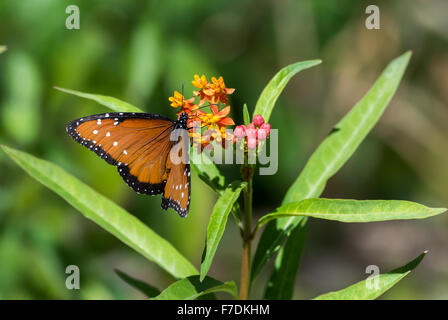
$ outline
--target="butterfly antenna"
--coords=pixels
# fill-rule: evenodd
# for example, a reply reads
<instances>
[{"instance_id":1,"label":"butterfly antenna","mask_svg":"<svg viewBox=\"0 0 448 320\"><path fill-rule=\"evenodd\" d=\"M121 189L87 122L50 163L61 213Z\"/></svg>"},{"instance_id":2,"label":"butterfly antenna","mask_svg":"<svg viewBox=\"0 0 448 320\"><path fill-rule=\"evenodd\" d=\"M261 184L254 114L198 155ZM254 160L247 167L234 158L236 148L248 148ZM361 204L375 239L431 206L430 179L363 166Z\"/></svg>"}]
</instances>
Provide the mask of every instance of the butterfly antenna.
<instances>
[{"instance_id":1,"label":"butterfly antenna","mask_svg":"<svg viewBox=\"0 0 448 320\"><path fill-rule=\"evenodd\" d=\"M182 87L181 91L182 99L182 106L183 108L183 104L184 92L184 82L182 82Z\"/></svg>"}]
</instances>

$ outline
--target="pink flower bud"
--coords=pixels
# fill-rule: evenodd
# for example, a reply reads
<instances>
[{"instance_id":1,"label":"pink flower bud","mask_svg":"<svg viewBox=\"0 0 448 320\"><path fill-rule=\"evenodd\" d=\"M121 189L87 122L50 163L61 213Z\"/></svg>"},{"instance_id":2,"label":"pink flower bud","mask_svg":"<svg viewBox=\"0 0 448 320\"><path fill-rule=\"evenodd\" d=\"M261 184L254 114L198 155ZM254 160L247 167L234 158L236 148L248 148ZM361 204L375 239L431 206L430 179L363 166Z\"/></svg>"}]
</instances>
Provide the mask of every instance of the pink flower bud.
<instances>
[{"instance_id":1,"label":"pink flower bud","mask_svg":"<svg viewBox=\"0 0 448 320\"><path fill-rule=\"evenodd\" d=\"M239 139L244 137L246 133L246 130L244 125L239 125L241 126L237 126L234 131L234 134L236 138L240 138Z\"/></svg>"},{"instance_id":2,"label":"pink flower bud","mask_svg":"<svg viewBox=\"0 0 448 320\"><path fill-rule=\"evenodd\" d=\"M247 129L255 129L255 125L253 123L249 123L247 126Z\"/></svg>"},{"instance_id":3,"label":"pink flower bud","mask_svg":"<svg viewBox=\"0 0 448 320\"><path fill-rule=\"evenodd\" d=\"M260 115L255 115L253 119L253 123L256 127L260 127L264 122L264 118Z\"/></svg>"},{"instance_id":4,"label":"pink flower bud","mask_svg":"<svg viewBox=\"0 0 448 320\"><path fill-rule=\"evenodd\" d=\"M257 141L255 138L248 138L247 143L248 148L251 149L256 149Z\"/></svg>"},{"instance_id":5,"label":"pink flower bud","mask_svg":"<svg viewBox=\"0 0 448 320\"><path fill-rule=\"evenodd\" d=\"M271 125L268 123L263 123L260 127L260 129L265 129L267 134L268 136L269 134L271 129Z\"/></svg>"},{"instance_id":6,"label":"pink flower bud","mask_svg":"<svg viewBox=\"0 0 448 320\"><path fill-rule=\"evenodd\" d=\"M267 137L267 131L268 130L264 129L261 128L257 130L257 138L260 140L265 140Z\"/></svg>"},{"instance_id":7,"label":"pink flower bud","mask_svg":"<svg viewBox=\"0 0 448 320\"><path fill-rule=\"evenodd\" d=\"M256 139L256 129L251 128L247 128L249 129L246 129L246 134L249 140L250 139Z\"/></svg>"}]
</instances>

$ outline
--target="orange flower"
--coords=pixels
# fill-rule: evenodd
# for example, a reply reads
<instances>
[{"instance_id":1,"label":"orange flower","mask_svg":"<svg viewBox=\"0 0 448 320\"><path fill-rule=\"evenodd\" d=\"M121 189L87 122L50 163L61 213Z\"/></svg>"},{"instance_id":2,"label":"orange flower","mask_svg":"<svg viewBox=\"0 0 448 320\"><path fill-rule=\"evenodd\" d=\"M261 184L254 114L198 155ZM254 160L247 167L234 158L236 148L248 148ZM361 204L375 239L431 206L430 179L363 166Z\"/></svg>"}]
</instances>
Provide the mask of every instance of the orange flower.
<instances>
[{"instance_id":1,"label":"orange flower","mask_svg":"<svg viewBox=\"0 0 448 320\"><path fill-rule=\"evenodd\" d=\"M193 134L193 142L198 148L200 144L203 150L209 143L215 142L222 145L223 148L228 147L226 146L233 143L233 135L225 132L226 127L216 127L211 129L207 129L204 133L200 134L200 133Z\"/></svg>"},{"instance_id":2,"label":"orange flower","mask_svg":"<svg viewBox=\"0 0 448 320\"><path fill-rule=\"evenodd\" d=\"M194 91L194 95L200 97L199 105L203 105L207 101L212 104L222 103L227 105L228 101L228 95L232 94L236 89L226 87L222 75L217 79L216 77L212 77L212 83L208 82L205 75L199 76L195 74L193 84L197 88L201 90L197 91Z\"/></svg>"},{"instance_id":3,"label":"orange flower","mask_svg":"<svg viewBox=\"0 0 448 320\"><path fill-rule=\"evenodd\" d=\"M207 131L203 133L199 132L190 133L190 137L192 138L192 142L193 144L198 150L200 152L209 144L213 141L211 134L209 134L208 129Z\"/></svg>"},{"instance_id":4,"label":"orange flower","mask_svg":"<svg viewBox=\"0 0 448 320\"><path fill-rule=\"evenodd\" d=\"M229 102L227 95L234 93L234 89L230 88L226 88L223 78L212 77L211 84L203 74L200 78L198 75L194 75L194 79L192 83L199 91L193 91L193 97L189 99L185 99L185 97L175 90L173 96L169 98L172 107L181 109L178 113L178 117L182 112L186 112L189 117L187 125L190 129L190 136L194 145L204 147L213 141L223 144L224 148L227 141L233 142L233 136L225 133L226 126L234 125L234 121L227 116L230 112L230 106L226 106L220 111L218 106L220 103L225 105ZM210 103L210 105L211 113L207 113L198 109L204 105L206 101ZM199 103L195 104L196 96L200 99ZM203 135L201 132L203 127L207 128ZM196 130L191 129L195 126Z\"/></svg>"},{"instance_id":5,"label":"orange flower","mask_svg":"<svg viewBox=\"0 0 448 320\"><path fill-rule=\"evenodd\" d=\"M174 91L174 95L168 99L171 103L172 101L171 106L175 108L181 107L181 110L177 113L178 117L179 117L181 113L187 113L188 115L192 115L193 111L197 110L200 107L194 104L194 97L190 98L191 99L186 100L184 96L177 91Z\"/></svg>"},{"instance_id":6,"label":"orange flower","mask_svg":"<svg viewBox=\"0 0 448 320\"><path fill-rule=\"evenodd\" d=\"M211 93L209 87L209 83L204 74L200 78L198 75L194 75L194 79L191 83L197 88L201 90L197 91L193 91L194 96L199 96L200 100L198 106L202 106L208 98L207 93Z\"/></svg>"},{"instance_id":7,"label":"orange flower","mask_svg":"<svg viewBox=\"0 0 448 320\"><path fill-rule=\"evenodd\" d=\"M229 125L233 125L235 124L233 120L229 117L227 117L230 111L230 106L227 106L220 111L216 105L211 105L210 108L212 111L212 113L206 113L202 111L198 110L197 115L198 113L198 117L202 122L205 125L210 129L218 127L224 127Z\"/></svg>"},{"instance_id":8,"label":"orange flower","mask_svg":"<svg viewBox=\"0 0 448 320\"><path fill-rule=\"evenodd\" d=\"M215 78L217 77L212 77L212 82L210 85L210 89L214 90L211 96L211 103L217 103L222 102L220 103L227 104L228 102L228 95L232 94L235 90L236 89L230 88L226 88L224 81L222 76L217 79Z\"/></svg>"}]
</instances>

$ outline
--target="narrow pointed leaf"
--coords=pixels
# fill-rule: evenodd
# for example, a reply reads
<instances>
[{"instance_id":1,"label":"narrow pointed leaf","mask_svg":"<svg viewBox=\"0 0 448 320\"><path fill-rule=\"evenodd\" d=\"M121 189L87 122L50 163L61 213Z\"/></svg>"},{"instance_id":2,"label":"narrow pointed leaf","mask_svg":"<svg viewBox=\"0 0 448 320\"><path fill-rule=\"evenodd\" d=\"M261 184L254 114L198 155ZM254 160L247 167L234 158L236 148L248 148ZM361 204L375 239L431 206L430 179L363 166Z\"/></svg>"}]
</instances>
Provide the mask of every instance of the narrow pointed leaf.
<instances>
[{"instance_id":1,"label":"narrow pointed leaf","mask_svg":"<svg viewBox=\"0 0 448 320\"><path fill-rule=\"evenodd\" d=\"M273 109L278 98L284 88L292 77L301 71L312 67L321 63L321 60L310 60L308 61L298 62L287 66L281 69L270 81L264 89L261 94L258 100L254 111L252 116L259 115L263 116L265 122L268 122Z\"/></svg>"},{"instance_id":2,"label":"narrow pointed leaf","mask_svg":"<svg viewBox=\"0 0 448 320\"><path fill-rule=\"evenodd\" d=\"M243 115L244 123L246 126L251 122L249 112L247 106L247 104L244 104L243 109Z\"/></svg>"},{"instance_id":3,"label":"narrow pointed leaf","mask_svg":"<svg viewBox=\"0 0 448 320\"><path fill-rule=\"evenodd\" d=\"M246 185L246 183L236 181L229 185L218 199L213 209L207 229L207 234L206 245L204 251L204 257L201 265L200 276L201 281L204 279L210 267L220 241L224 232L227 222L227 218L240 194Z\"/></svg>"},{"instance_id":4,"label":"narrow pointed leaf","mask_svg":"<svg viewBox=\"0 0 448 320\"><path fill-rule=\"evenodd\" d=\"M184 279L178 281L172 284L167 288L159 295L154 298L154 300L192 300L204 295L216 292L227 292L231 294L234 298L237 298L237 291L235 283L231 281L223 283L210 277L206 277L203 281L200 281L199 276L191 276Z\"/></svg>"},{"instance_id":5,"label":"narrow pointed leaf","mask_svg":"<svg viewBox=\"0 0 448 320\"><path fill-rule=\"evenodd\" d=\"M54 88L63 92L78 96L87 99L95 101L102 105L103 105L117 112L143 112L142 110L128 103L113 97L101 95L86 93L74 90L67 89L58 87L54 87Z\"/></svg>"},{"instance_id":6,"label":"narrow pointed leaf","mask_svg":"<svg viewBox=\"0 0 448 320\"><path fill-rule=\"evenodd\" d=\"M297 202L290 203L280 207L273 213L265 215L258 221L257 226L261 226L269 221L290 216L303 216L343 222L370 222L395 220L418 219L426 218L443 213L448 209L444 208L430 208L414 202L398 200L360 200L330 199L319 198L315 199L307 199Z\"/></svg>"},{"instance_id":7,"label":"narrow pointed leaf","mask_svg":"<svg viewBox=\"0 0 448 320\"><path fill-rule=\"evenodd\" d=\"M372 300L377 298L383 294L391 288L418 266L428 251L426 251L404 266L384 274L379 274L377 279L368 278L346 288L338 291L326 293L315 298L314 300ZM377 286L375 285L375 281L377 281Z\"/></svg>"},{"instance_id":8,"label":"narrow pointed leaf","mask_svg":"<svg viewBox=\"0 0 448 320\"><path fill-rule=\"evenodd\" d=\"M332 131L313 154L306 165L304 169L287 193L283 203L286 203L320 195L325 187L327 180L335 174L351 156L379 119L388 105L394 94L398 86L410 59L411 53L407 52L390 63L363 98L359 101L341 121L335 125Z\"/></svg>"},{"instance_id":9,"label":"narrow pointed leaf","mask_svg":"<svg viewBox=\"0 0 448 320\"><path fill-rule=\"evenodd\" d=\"M297 179L289 189L282 203L285 204L309 198L314 198L320 196L328 180L342 167L355 151L359 145L377 122L389 103L399 84L411 56L411 52L407 52L395 59L388 65L367 93L334 128L327 138L322 142L310 158ZM262 234L255 254L252 267L251 278L254 279L268 260L279 250L290 233L305 217L289 217L269 223ZM300 259L300 254L295 258Z\"/></svg>"},{"instance_id":10,"label":"narrow pointed leaf","mask_svg":"<svg viewBox=\"0 0 448 320\"><path fill-rule=\"evenodd\" d=\"M29 174L38 181L62 197L71 205L78 210L87 218L91 220L151 261L158 265L176 278L181 278L192 275L197 274L196 268L169 243L135 217L109 199L103 196L53 163L39 159L28 154L5 146L1 146L8 156L13 160Z\"/></svg>"},{"instance_id":11,"label":"narrow pointed leaf","mask_svg":"<svg viewBox=\"0 0 448 320\"><path fill-rule=\"evenodd\" d=\"M143 281L136 279L123 272L119 270L115 270L116 274L125 282L131 286L138 290L144 294L149 298L154 297L160 294L162 292L156 288L148 284Z\"/></svg>"},{"instance_id":12,"label":"narrow pointed leaf","mask_svg":"<svg viewBox=\"0 0 448 320\"><path fill-rule=\"evenodd\" d=\"M218 168L204 153L199 156L201 157L200 161L194 161L196 153L197 155L197 150L193 146L190 150L191 160L192 158L191 165L193 169L204 182L209 185L211 189L215 191L218 195L222 195L227 185L226 179L221 173ZM236 221L239 226L241 225L241 212L240 208L239 203L235 203L232 209L232 214Z\"/></svg>"}]
</instances>

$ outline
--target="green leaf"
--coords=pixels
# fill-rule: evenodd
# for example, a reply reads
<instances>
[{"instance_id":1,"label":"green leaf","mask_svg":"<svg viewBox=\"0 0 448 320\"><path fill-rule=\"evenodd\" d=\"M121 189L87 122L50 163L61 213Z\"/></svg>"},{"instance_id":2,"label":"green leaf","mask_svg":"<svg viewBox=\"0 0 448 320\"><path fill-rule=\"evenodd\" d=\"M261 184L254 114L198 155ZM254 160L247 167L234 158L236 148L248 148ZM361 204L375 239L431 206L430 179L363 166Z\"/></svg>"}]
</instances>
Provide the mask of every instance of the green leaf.
<instances>
[{"instance_id":1,"label":"green leaf","mask_svg":"<svg viewBox=\"0 0 448 320\"><path fill-rule=\"evenodd\" d=\"M153 297L154 297L160 294L160 290L140 280L136 279L117 269L115 269L116 274L124 281L147 296L148 298Z\"/></svg>"},{"instance_id":2,"label":"green leaf","mask_svg":"<svg viewBox=\"0 0 448 320\"><path fill-rule=\"evenodd\" d=\"M298 227L293 229L284 247L278 252L278 258L275 262L274 269L267 283L264 299L273 300L287 300L292 298L296 275L300 260L293 258L302 252L304 246L306 231L306 220L302 220Z\"/></svg>"},{"instance_id":3,"label":"green leaf","mask_svg":"<svg viewBox=\"0 0 448 320\"><path fill-rule=\"evenodd\" d=\"M226 181L224 176L222 175L217 167L210 158L208 158L203 152L201 155L197 155L197 150L193 146L190 150L191 166L201 179L207 184L218 194L222 194L226 187ZM197 158L200 157L200 159Z\"/></svg>"},{"instance_id":4,"label":"green leaf","mask_svg":"<svg viewBox=\"0 0 448 320\"><path fill-rule=\"evenodd\" d=\"M379 274L377 279L369 278L369 280L373 282L374 280L378 281L378 286L370 285L369 284L367 279L359 282L344 289L338 291L326 293L315 298L314 300L372 300L377 298L383 294L407 275L420 264L420 263L428 251L426 251L404 266L384 274Z\"/></svg>"},{"instance_id":5,"label":"green leaf","mask_svg":"<svg viewBox=\"0 0 448 320\"><path fill-rule=\"evenodd\" d=\"M6 51L7 50L7 46L3 45L0 45L0 54Z\"/></svg>"},{"instance_id":6,"label":"green leaf","mask_svg":"<svg viewBox=\"0 0 448 320\"><path fill-rule=\"evenodd\" d=\"M191 166L201 179L213 189L218 195L222 195L227 185L226 179L221 173L218 168L205 154L201 153L201 161L195 161L193 156L198 153L194 148L190 148L190 155L194 155L191 157ZM239 227L241 227L241 212L240 208L239 203L235 203L232 209L232 213Z\"/></svg>"},{"instance_id":7,"label":"green leaf","mask_svg":"<svg viewBox=\"0 0 448 320\"><path fill-rule=\"evenodd\" d=\"M236 300L237 296L237 291L235 283L231 281L223 283L210 277L206 277L203 281L200 281L199 276L191 276L184 279L178 281L172 284L167 288L159 295L154 298L154 300L192 300L197 298L203 295L215 292L227 292L231 294Z\"/></svg>"},{"instance_id":8,"label":"green leaf","mask_svg":"<svg viewBox=\"0 0 448 320\"><path fill-rule=\"evenodd\" d=\"M1 147L9 157L13 160L29 174L38 181L59 195L86 217L94 222L148 259L154 262L176 278L181 278L199 273L194 266L174 248L171 244L161 237L135 217L109 199L103 196L56 165L25 153L2 145Z\"/></svg>"},{"instance_id":9,"label":"green leaf","mask_svg":"<svg viewBox=\"0 0 448 320\"><path fill-rule=\"evenodd\" d=\"M335 125L332 131L313 154L298 178L288 191L283 202L287 203L307 198L319 196L322 192L328 179L334 175L345 163L351 156L379 119L388 105L398 86L411 56L411 52L407 52L390 63L367 93L338 124Z\"/></svg>"},{"instance_id":10,"label":"green leaf","mask_svg":"<svg viewBox=\"0 0 448 320\"><path fill-rule=\"evenodd\" d=\"M201 265L200 274L200 280L202 281L205 277L210 267L220 241L224 232L226 225L228 216L234 204L237 200L242 190L246 187L246 183L239 181L235 181L229 185L217 201L212 212L207 229L207 234L206 245L204 251L204 257Z\"/></svg>"},{"instance_id":11,"label":"green leaf","mask_svg":"<svg viewBox=\"0 0 448 320\"><path fill-rule=\"evenodd\" d=\"M310 60L308 61L298 62L287 66L281 69L270 81L264 89L261 94L257 102L253 115L262 115L265 121L268 122L276 101L279 96L289 81L293 76L301 71L312 67L321 63L321 60Z\"/></svg>"},{"instance_id":12,"label":"green leaf","mask_svg":"<svg viewBox=\"0 0 448 320\"><path fill-rule=\"evenodd\" d=\"M247 104L244 104L243 109L243 115L244 123L246 126L251 123L249 112L247 106Z\"/></svg>"},{"instance_id":13,"label":"green leaf","mask_svg":"<svg viewBox=\"0 0 448 320\"><path fill-rule=\"evenodd\" d=\"M102 105L103 105L117 112L143 112L142 110L128 103L113 97L101 95L92 94L58 87L54 87L54 88L63 92L78 96L87 99L95 101Z\"/></svg>"},{"instance_id":14,"label":"green leaf","mask_svg":"<svg viewBox=\"0 0 448 320\"><path fill-rule=\"evenodd\" d=\"M258 220L257 228L271 220L287 217L304 216L343 222L368 222L427 218L444 212L448 209L442 208L430 208L414 202L398 200L357 200L335 199L315 198L317 199L307 199L297 202L290 203L280 207L273 213L267 214Z\"/></svg>"},{"instance_id":15,"label":"green leaf","mask_svg":"<svg viewBox=\"0 0 448 320\"><path fill-rule=\"evenodd\" d=\"M282 203L285 204L309 198L314 198L320 196L328 180L344 165L376 123L384 111L396 90L412 54L408 52L394 60L389 64L368 92L334 128L327 138L322 142L310 158L297 179L289 189ZM267 225L260 239L254 258L252 267L251 278L254 279L264 265L280 248L292 230L299 224L304 217L289 217L283 219L279 219Z\"/></svg>"}]
</instances>

